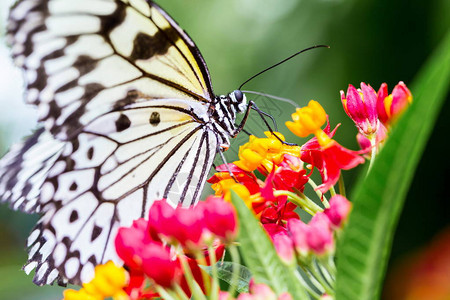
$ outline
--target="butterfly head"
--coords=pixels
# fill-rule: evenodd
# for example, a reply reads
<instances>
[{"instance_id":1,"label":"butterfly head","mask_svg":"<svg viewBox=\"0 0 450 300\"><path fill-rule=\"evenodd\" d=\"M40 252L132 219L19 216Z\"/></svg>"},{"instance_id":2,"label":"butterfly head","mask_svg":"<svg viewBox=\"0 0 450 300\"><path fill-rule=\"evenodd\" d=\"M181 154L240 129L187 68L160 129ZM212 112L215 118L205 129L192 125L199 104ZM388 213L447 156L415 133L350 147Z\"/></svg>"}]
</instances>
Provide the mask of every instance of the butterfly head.
<instances>
[{"instance_id":1,"label":"butterfly head","mask_svg":"<svg viewBox=\"0 0 450 300\"><path fill-rule=\"evenodd\" d=\"M237 112L242 112L246 110L247 106L247 100L245 94L240 90L233 90L235 91L231 92L228 96L231 101L231 103L235 108Z\"/></svg>"}]
</instances>

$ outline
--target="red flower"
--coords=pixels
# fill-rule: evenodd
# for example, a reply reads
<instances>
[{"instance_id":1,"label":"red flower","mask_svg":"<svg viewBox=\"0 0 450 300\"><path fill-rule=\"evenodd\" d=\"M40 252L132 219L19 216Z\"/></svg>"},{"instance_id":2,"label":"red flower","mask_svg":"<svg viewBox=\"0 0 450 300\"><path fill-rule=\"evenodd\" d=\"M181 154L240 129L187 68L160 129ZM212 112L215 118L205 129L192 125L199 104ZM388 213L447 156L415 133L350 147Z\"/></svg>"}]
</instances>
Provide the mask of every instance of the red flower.
<instances>
[{"instance_id":1,"label":"red flower","mask_svg":"<svg viewBox=\"0 0 450 300\"><path fill-rule=\"evenodd\" d=\"M194 208L187 209L179 207L175 209L168 204L164 199L160 201L155 201L150 209L149 216L149 230L152 236L164 236L172 242L178 242L184 247L190 248L191 247L195 248L202 247L201 239L204 228L203 218L199 210Z\"/></svg>"},{"instance_id":2,"label":"red flower","mask_svg":"<svg viewBox=\"0 0 450 300\"><path fill-rule=\"evenodd\" d=\"M278 166L275 170L273 178L273 182L276 189L293 191L291 190L294 188L302 192L304 190L304 186L308 181L308 176L306 176L306 171L302 168L303 164L299 157L294 156L287 154L285 154L282 162Z\"/></svg>"},{"instance_id":3,"label":"red flower","mask_svg":"<svg viewBox=\"0 0 450 300\"><path fill-rule=\"evenodd\" d=\"M240 168L232 163L228 163L227 165L223 164L215 168L220 173L215 173L212 177L207 180L208 183L214 184L218 184L220 181L230 179L235 180L231 176L229 172L230 171L232 172L234 177L236 178L238 182L244 185L249 191L252 194L259 192L259 185L256 176L251 172L246 171ZM212 188L217 191L214 187Z\"/></svg>"},{"instance_id":4,"label":"red flower","mask_svg":"<svg viewBox=\"0 0 450 300\"><path fill-rule=\"evenodd\" d=\"M218 197L211 196L206 199L205 203L200 201L196 209L202 209L205 223L206 229L221 239L225 244L233 242L237 235L237 228L238 230L236 213L234 207L229 203Z\"/></svg>"},{"instance_id":5,"label":"red flower","mask_svg":"<svg viewBox=\"0 0 450 300\"><path fill-rule=\"evenodd\" d=\"M252 207L255 213L260 215L260 219L262 224L270 223L274 223L278 224L291 218L299 218L298 214L294 210L298 207L292 203L287 201L287 196L275 196L273 192L274 188L273 180L274 176L273 170L266 179L265 186L261 190L261 201L256 201L252 203Z\"/></svg>"},{"instance_id":6,"label":"red flower","mask_svg":"<svg viewBox=\"0 0 450 300\"><path fill-rule=\"evenodd\" d=\"M340 169L349 170L364 162L364 158L359 156L360 152L352 151L343 147L335 141L331 139L334 136L335 132L339 125L330 133L330 128L328 123L324 131L328 136L330 138L330 142L324 148L319 144L316 137L313 138L306 143L301 148L301 160L312 165L318 169L322 178L322 184L317 187L317 189L324 193L328 191L338 180L340 176Z\"/></svg>"}]
</instances>

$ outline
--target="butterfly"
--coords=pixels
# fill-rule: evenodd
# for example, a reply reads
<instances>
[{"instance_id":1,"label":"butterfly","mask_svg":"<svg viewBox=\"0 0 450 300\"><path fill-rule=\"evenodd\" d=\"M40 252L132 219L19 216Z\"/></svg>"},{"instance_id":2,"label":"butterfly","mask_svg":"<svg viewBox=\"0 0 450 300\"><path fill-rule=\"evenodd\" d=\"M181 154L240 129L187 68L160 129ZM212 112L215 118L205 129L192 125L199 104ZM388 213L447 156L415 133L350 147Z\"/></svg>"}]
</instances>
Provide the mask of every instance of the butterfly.
<instances>
[{"instance_id":1,"label":"butterfly","mask_svg":"<svg viewBox=\"0 0 450 300\"><path fill-rule=\"evenodd\" d=\"M151 0L20 0L10 10L7 41L11 46L15 63L23 69L27 85L26 102L37 107L41 127L23 142L13 146L0 162L0 198L15 209L30 213L38 213L42 216L28 238L29 258L23 269L29 274L35 268L34 283L40 285L58 283L80 284L91 280L95 266L110 260L121 263L114 250L114 237L119 227L131 225L133 220L147 216L150 207L155 200L164 198L174 206L190 207L197 202L216 154L229 147L230 137L236 136L244 124L236 125L236 114L245 112L247 117L250 106L240 89L220 97L214 95L208 69L196 45L168 14Z\"/></svg>"}]
</instances>

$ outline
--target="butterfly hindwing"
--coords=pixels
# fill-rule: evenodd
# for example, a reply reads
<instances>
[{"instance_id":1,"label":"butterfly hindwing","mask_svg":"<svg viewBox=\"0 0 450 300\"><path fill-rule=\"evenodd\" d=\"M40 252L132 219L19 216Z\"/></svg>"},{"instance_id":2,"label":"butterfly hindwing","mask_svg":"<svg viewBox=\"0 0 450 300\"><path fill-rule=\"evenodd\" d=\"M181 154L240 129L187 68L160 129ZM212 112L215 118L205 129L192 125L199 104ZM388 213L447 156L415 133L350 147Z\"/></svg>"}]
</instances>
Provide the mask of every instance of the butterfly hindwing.
<instances>
[{"instance_id":1,"label":"butterfly hindwing","mask_svg":"<svg viewBox=\"0 0 450 300\"><path fill-rule=\"evenodd\" d=\"M41 204L39 198L40 192L49 170L54 164L61 153L64 143L54 139L52 135L42 128L37 131L23 143L17 144L4 156L0 162L0 189L1 201L9 203L13 209L20 210L29 213L41 212Z\"/></svg>"},{"instance_id":2,"label":"butterfly hindwing","mask_svg":"<svg viewBox=\"0 0 450 300\"><path fill-rule=\"evenodd\" d=\"M198 199L216 152L217 146L217 137L203 124L196 121L192 118L188 103L181 104L179 100L154 101L138 103L126 107L119 112L113 112L103 115L86 126L83 131L70 141L66 142L61 154L48 172L47 178L42 185L40 203L45 214L36 229L44 237L34 244L30 242L29 268L36 267L35 283L40 284L48 284L52 280L59 279L52 272L52 268L72 283L86 282L91 278L94 265L111 260L121 263L115 253L113 243L117 229L121 226L129 226L135 219L147 216L149 208L155 199L167 198L172 205L190 206Z\"/></svg>"}]
</instances>

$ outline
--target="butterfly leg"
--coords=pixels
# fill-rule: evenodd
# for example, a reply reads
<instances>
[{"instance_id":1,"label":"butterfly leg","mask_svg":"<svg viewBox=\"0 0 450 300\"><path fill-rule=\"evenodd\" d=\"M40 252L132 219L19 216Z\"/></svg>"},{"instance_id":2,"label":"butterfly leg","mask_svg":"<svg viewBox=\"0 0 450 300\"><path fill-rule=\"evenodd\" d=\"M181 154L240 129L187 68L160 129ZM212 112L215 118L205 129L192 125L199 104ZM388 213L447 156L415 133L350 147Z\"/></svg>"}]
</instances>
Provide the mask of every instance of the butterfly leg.
<instances>
[{"instance_id":1,"label":"butterfly leg","mask_svg":"<svg viewBox=\"0 0 450 300\"><path fill-rule=\"evenodd\" d=\"M230 175L234 180L236 183L240 183L239 182L229 167L226 159L223 153L223 148L219 147L218 152L222 160L225 165L226 168Z\"/></svg>"},{"instance_id":2,"label":"butterfly leg","mask_svg":"<svg viewBox=\"0 0 450 300\"><path fill-rule=\"evenodd\" d=\"M249 114L250 109L257 111L264 123L272 134L281 142L284 144L292 146L297 146L297 144L293 143L289 143L282 140L276 135L271 127L265 118L265 116L269 117L273 122L274 123L275 131L278 131L276 122L274 118L269 114L264 112L258 108L254 101L249 101L249 103L243 119L236 130L236 135L241 131L242 131Z\"/></svg>"}]
</instances>

